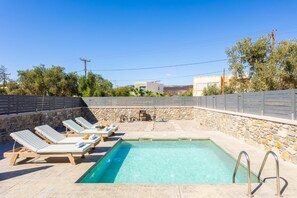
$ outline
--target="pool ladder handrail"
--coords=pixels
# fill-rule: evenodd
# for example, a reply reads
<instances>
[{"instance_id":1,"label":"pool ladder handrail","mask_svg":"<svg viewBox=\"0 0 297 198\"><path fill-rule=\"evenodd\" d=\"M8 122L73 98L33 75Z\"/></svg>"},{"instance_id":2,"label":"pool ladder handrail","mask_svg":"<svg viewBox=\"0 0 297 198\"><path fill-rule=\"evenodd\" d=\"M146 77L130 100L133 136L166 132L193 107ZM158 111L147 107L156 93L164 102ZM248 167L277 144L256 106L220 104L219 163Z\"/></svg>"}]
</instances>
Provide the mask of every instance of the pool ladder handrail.
<instances>
[{"instance_id":1,"label":"pool ladder handrail","mask_svg":"<svg viewBox=\"0 0 297 198\"><path fill-rule=\"evenodd\" d=\"M277 191L276 196L281 197L280 188L280 180L279 165L279 161L277 155L272 151L268 151L265 156L262 162L262 164L258 174L258 182L260 182L260 177L267 160L267 159L269 155L269 154L273 155L274 158L276 163L276 185Z\"/></svg>"},{"instance_id":2,"label":"pool ladder handrail","mask_svg":"<svg viewBox=\"0 0 297 198\"><path fill-rule=\"evenodd\" d=\"M245 151L241 151L239 154L236 165L234 170L233 177L233 183L235 183L235 180L236 174L238 170L240 163L242 155L244 155L247 161L248 175L248 192L247 196L252 197L253 197L251 190L251 178L250 163L250 159L248 155Z\"/></svg>"}]
</instances>

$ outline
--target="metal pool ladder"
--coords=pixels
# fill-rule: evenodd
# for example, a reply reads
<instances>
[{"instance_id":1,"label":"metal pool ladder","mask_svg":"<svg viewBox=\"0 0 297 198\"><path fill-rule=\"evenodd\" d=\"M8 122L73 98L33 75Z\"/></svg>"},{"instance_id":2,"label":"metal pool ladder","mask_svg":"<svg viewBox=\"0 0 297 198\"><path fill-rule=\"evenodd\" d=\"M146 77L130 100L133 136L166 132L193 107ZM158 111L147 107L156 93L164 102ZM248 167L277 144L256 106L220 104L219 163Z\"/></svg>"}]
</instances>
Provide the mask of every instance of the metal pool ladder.
<instances>
[{"instance_id":1,"label":"metal pool ladder","mask_svg":"<svg viewBox=\"0 0 297 198\"><path fill-rule=\"evenodd\" d=\"M277 191L276 196L281 197L280 188L280 180L279 165L279 161L277 155L272 151L268 151L265 156L262 163L261 167L258 174L258 182L260 182L260 177L267 160L267 159L269 155L269 154L273 155L274 158L276 163L276 185Z\"/></svg>"},{"instance_id":2,"label":"metal pool ladder","mask_svg":"<svg viewBox=\"0 0 297 198\"><path fill-rule=\"evenodd\" d=\"M250 163L250 159L248 155L245 151L241 151L239 154L237 161L236 166L234 170L233 177L233 183L235 183L235 179L237 171L239 167L242 155L244 155L247 161L248 175L248 194L246 194L250 197L253 197L251 190L251 178Z\"/></svg>"},{"instance_id":3,"label":"metal pool ladder","mask_svg":"<svg viewBox=\"0 0 297 198\"><path fill-rule=\"evenodd\" d=\"M277 191L276 196L281 197L280 188L280 182L279 165L279 161L277 155L272 151L268 151L265 156L262 162L262 164L257 177L258 178L258 182L260 182L260 177L267 160L267 159L270 153L274 157L276 164L276 183ZM239 167L242 155L244 155L245 156L247 161L248 177L248 196L253 197L253 195L251 191L251 177L250 164L250 160L248 155L245 151L241 151L239 154L237 161L236 166L234 170L233 177L233 183L235 183L235 179L237 171Z\"/></svg>"}]
</instances>

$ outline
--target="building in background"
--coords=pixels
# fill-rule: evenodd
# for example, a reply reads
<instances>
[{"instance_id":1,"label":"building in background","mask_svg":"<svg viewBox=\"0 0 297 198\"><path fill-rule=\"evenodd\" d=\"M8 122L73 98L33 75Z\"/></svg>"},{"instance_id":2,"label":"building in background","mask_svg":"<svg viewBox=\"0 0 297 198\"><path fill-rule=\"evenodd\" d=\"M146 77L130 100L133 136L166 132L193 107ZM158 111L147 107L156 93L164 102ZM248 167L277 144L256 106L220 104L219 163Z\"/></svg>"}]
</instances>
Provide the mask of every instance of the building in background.
<instances>
[{"instance_id":1,"label":"building in background","mask_svg":"<svg viewBox=\"0 0 297 198\"><path fill-rule=\"evenodd\" d=\"M171 86L165 86L164 89L164 94L167 94L171 96L181 95L187 92L188 90L193 88L193 85L173 85Z\"/></svg>"},{"instance_id":2,"label":"building in background","mask_svg":"<svg viewBox=\"0 0 297 198\"><path fill-rule=\"evenodd\" d=\"M207 86L217 85L220 89L223 83L223 77L221 76L196 76L194 77L193 78L193 96L202 96L203 90L203 89L209 87ZM224 79L224 83L227 84L229 83L230 76L225 76Z\"/></svg>"},{"instance_id":3,"label":"building in background","mask_svg":"<svg viewBox=\"0 0 297 198\"><path fill-rule=\"evenodd\" d=\"M153 81L151 82L135 82L134 84L134 88L139 89L145 91L151 91L155 93L159 93L163 94L164 90L164 84L157 83L160 81Z\"/></svg>"}]
</instances>

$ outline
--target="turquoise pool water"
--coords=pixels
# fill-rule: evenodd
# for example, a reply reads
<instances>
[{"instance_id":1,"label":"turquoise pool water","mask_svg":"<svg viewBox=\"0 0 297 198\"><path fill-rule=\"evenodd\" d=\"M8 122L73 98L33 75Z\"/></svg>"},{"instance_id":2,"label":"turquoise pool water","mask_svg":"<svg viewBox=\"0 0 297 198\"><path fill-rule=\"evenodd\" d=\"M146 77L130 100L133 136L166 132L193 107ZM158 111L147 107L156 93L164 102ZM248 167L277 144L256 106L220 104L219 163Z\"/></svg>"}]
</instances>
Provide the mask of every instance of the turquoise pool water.
<instances>
[{"instance_id":1,"label":"turquoise pool water","mask_svg":"<svg viewBox=\"0 0 297 198\"><path fill-rule=\"evenodd\" d=\"M235 160L210 140L176 141L157 141L121 141L99 162L78 182L83 183L139 183L162 184L185 184L206 183L210 184L219 183L232 183L232 176L236 162ZM236 178L236 183L247 183L247 169L241 165L238 171ZM252 174L252 181L257 182L256 176Z\"/></svg>"}]
</instances>

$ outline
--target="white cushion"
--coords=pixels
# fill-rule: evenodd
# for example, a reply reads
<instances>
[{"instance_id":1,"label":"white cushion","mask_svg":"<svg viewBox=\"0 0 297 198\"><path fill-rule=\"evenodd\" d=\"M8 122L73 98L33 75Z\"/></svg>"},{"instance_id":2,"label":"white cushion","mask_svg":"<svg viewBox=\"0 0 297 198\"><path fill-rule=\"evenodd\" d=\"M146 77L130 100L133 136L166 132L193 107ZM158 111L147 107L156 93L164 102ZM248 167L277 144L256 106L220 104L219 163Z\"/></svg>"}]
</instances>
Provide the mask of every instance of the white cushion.
<instances>
[{"instance_id":1,"label":"white cushion","mask_svg":"<svg viewBox=\"0 0 297 198\"><path fill-rule=\"evenodd\" d=\"M40 149L47 147L50 144L48 144L43 140L29 130L24 130L22 131L14 132L9 135L16 141L25 147L35 152Z\"/></svg>"},{"instance_id":2,"label":"white cushion","mask_svg":"<svg viewBox=\"0 0 297 198\"><path fill-rule=\"evenodd\" d=\"M66 137L48 125L41 125L43 126L39 126L35 127L36 132L37 131L45 137L54 143L59 143L57 142L61 141L66 138Z\"/></svg>"},{"instance_id":3,"label":"white cushion","mask_svg":"<svg viewBox=\"0 0 297 198\"><path fill-rule=\"evenodd\" d=\"M78 148L74 145L76 144L52 144L54 145L50 145L47 147L37 150L37 153L83 153L87 152L90 148L90 145L88 144L80 148Z\"/></svg>"}]
</instances>

